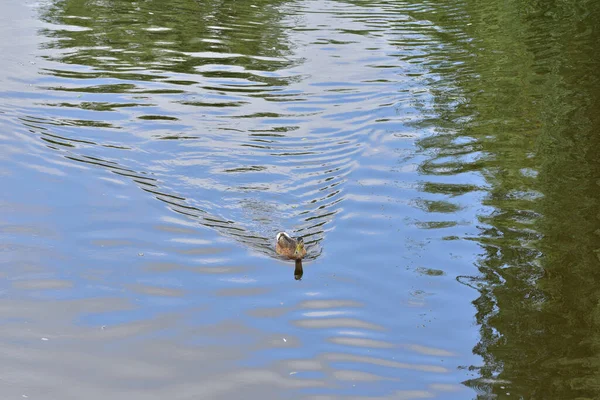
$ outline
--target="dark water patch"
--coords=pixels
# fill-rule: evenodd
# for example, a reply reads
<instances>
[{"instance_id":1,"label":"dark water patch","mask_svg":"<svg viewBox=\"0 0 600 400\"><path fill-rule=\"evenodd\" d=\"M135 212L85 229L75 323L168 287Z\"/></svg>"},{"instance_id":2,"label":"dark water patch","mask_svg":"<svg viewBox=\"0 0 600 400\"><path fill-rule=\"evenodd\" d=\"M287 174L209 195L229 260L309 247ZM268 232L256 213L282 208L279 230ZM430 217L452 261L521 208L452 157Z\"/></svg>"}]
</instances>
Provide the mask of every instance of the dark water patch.
<instances>
[{"instance_id":1,"label":"dark water patch","mask_svg":"<svg viewBox=\"0 0 600 400\"><path fill-rule=\"evenodd\" d=\"M423 267L418 267L417 269L416 267L416 272L423 275L434 276L441 276L446 275L444 271L439 269L435 269Z\"/></svg>"}]
</instances>

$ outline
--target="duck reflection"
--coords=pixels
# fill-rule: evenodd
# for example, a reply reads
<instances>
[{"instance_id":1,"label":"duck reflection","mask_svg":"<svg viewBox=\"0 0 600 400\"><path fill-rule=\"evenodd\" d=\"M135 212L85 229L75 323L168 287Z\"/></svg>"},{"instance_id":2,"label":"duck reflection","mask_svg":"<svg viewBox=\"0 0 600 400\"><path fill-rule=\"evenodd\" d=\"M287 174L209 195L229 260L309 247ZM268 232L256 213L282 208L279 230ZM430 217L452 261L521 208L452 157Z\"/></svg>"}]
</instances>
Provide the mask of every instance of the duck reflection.
<instances>
[{"instance_id":1,"label":"duck reflection","mask_svg":"<svg viewBox=\"0 0 600 400\"><path fill-rule=\"evenodd\" d=\"M301 259L297 259L296 261L295 259L295 265L294 276L295 280L301 280L303 275L303 270L302 261Z\"/></svg>"}]
</instances>

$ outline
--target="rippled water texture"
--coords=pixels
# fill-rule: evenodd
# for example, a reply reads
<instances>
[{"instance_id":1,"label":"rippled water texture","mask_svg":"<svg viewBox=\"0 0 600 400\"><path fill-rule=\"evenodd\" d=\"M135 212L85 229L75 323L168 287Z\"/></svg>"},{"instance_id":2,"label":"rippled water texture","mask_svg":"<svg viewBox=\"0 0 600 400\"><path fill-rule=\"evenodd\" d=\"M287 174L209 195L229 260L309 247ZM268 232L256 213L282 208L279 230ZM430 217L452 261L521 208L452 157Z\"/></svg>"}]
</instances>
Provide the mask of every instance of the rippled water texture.
<instances>
[{"instance_id":1,"label":"rippled water texture","mask_svg":"<svg viewBox=\"0 0 600 400\"><path fill-rule=\"evenodd\" d=\"M544 399L599 398L600 264L600 2L475 1L147 0L4 2L0 8L0 397L8 399L315 399L352 398L436 399L499 398ZM276 257L273 238L280 229L304 237L309 251L301 280L294 280L294 264Z\"/></svg>"}]
</instances>

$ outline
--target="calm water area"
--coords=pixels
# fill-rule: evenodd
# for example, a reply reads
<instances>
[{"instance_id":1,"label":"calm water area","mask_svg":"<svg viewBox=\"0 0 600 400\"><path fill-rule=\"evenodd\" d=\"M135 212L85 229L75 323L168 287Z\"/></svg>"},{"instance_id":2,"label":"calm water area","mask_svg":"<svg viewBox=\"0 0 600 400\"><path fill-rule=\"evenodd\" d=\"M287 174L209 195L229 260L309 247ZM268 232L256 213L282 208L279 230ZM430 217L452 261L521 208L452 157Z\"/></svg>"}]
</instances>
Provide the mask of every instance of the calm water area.
<instances>
[{"instance_id":1,"label":"calm water area","mask_svg":"<svg viewBox=\"0 0 600 400\"><path fill-rule=\"evenodd\" d=\"M297 399L600 399L600 1L585 0L170 0L26 0L1 2L0 7L0 399L86 400ZM293 264L275 254L275 234L282 229L304 238L308 251L300 281Z\"/></svg>"}]
</instances>

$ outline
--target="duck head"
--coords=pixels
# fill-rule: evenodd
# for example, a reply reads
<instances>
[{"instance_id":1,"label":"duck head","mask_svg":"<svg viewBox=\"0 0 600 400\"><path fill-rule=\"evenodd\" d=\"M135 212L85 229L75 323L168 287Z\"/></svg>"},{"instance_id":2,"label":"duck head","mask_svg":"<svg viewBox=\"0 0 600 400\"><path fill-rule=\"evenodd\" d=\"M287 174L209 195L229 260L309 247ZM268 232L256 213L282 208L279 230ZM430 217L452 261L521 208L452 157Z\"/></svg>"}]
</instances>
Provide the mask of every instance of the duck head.
<instances>
[{"instance_id":1,"label":"duck head","mask_svg":"<svg viewBox=\"0 0 600 400\"><path fill-rule=\"evenodd\" d=\"M296 241L296 248L294 254L295 256L299 256L302 255L304 248L304 242L302 237L298 237Z\"/></svg>"}]
</instances>

